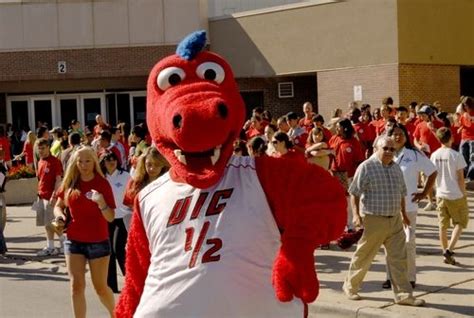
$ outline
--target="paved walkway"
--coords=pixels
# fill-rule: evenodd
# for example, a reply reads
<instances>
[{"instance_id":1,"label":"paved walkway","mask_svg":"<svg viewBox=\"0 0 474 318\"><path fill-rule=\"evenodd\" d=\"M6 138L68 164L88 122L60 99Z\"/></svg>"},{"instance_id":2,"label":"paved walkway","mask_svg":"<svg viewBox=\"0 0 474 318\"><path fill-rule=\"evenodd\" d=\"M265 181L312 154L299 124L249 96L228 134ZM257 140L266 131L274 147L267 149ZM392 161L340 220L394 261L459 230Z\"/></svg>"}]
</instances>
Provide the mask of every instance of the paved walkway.
<instances>
[{"instance_id":1,"label":"paved walkway","mask_svg":"<svg viewBox=\"0 0 474 318\"><path fill-rule=\"evenodd\" d=\"M417 260L418 280L414 295L427 301L426 307L418 308L394 305L391 291L382 289L381 285L385 278L385 265L382 250L376 258L365 280L360 294L364 299L358 302L347 300L341 290L343 280L347 271L354 247L348 251L342 251L335 246L331 246L331 250L317 250L316 255L317 268L321 286L320 296L316 302L310 305L310 317L474 317L474 192L469 192L469 204L471 213L469 227L463 234L456 250L456 259L460 264L456 266L446 265L443 261L438 241L438 232L436 211L426 212L420 209L418 217L418 256ZM40 258L34 255L46 244L42 229L35 226L35 217L29 206L15 207L8 207L8 223L5 233L9 250L6 257L0 257L0 317L72 317L69 296L69 283L63 257ZM87 286L88 317L108 317L95 295L88 277Z\"/></svg>"}]
</instances>

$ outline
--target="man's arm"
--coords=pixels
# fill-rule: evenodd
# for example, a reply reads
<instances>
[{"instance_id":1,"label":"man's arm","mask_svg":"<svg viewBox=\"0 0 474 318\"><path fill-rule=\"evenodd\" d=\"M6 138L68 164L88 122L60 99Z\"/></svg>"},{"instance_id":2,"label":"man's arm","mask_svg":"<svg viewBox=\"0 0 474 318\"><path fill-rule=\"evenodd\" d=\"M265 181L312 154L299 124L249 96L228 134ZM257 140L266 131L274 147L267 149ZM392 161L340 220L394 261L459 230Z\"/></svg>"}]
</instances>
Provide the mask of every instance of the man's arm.
<instances>
[{"instance_id":1,"label":"man's arm","mask_svg":"<svg viewBox=\"0 0 474 318\"><path fill-rule=\"evenodd\" d=\"M360 197L353 194L351 194L351 205L353 213L353 222L355 227L361 227L362 225L362 221L361 219L359 207Z\"/></svg>"}]
</instances>

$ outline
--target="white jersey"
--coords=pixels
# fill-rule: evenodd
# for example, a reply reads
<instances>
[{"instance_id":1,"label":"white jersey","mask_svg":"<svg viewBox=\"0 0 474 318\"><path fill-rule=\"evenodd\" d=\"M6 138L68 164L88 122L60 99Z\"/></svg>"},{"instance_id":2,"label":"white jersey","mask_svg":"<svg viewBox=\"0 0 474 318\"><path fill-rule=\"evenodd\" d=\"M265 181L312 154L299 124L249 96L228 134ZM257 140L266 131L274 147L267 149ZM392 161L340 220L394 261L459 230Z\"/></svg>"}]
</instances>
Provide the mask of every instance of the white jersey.
<instances>
[{"instance_id":1,"label":"white jersey","mask_svg":"<svg viewBox=\"0 0 474 318\"><path fill-rule=\"evenodd\" d=\"M248 157L233 157L228 164L221 180L215 185L207 189L198 189L186 184L173 182L167 173L146 187L140 193L139 199L141 216L150 246L151 262L142 295L134 317L210 317L303 317L304 307L299 298L287 303L278 302L272 287L271 280L273 262L280 245L280 234L255 170L255 161Z\"/></svg>"}]
</instances>

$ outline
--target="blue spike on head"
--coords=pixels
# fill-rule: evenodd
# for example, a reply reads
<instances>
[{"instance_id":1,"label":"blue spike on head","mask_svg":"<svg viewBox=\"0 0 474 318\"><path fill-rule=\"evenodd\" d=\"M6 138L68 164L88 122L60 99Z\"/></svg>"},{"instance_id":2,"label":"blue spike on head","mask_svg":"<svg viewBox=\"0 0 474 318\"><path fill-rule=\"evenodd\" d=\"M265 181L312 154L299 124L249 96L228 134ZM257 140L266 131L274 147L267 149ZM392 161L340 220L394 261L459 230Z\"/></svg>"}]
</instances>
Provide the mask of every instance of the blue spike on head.
<instances>
[{"instance_id":1,"label":"blue spike on head","mask_svg":"<svg viewBox=\"0 0 474 318\"><path fill-rule=\"evenodd\" d=\"M199 30L201 31L196 31L190 34L183 39L179 44L176 50L176 54L186 60L192 60L198 53L202 51L206 43L206 30Z\"/></svg>"}]
</instances>

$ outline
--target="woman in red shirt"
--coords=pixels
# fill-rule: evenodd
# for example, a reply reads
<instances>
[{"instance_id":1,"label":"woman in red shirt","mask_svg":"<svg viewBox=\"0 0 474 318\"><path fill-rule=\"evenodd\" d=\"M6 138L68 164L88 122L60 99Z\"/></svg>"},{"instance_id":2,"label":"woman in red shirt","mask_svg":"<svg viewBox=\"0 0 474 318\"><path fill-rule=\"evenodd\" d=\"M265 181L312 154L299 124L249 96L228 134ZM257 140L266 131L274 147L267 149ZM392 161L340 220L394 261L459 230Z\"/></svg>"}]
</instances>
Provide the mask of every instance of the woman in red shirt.
<instances>
[{"instance_id":1,"label":"woman in red shirt","mask_svg":"<svg viewBox=\"0 0 474 318\"><path fill-rule=\"evenodd\" d=\"M357 167L365 158L365 156L359 141L354 137L355 131L349 119L345 119L336 124L336 134L330 139L329 144L330 148L335 152L335 158L331 166L331 172L338 179L341 184L347 191L352 178L354 175ZM348 203L348 209L347 230L353 230L352 215L349 202ZM347 200L349 201L349 197L347 195Z\"/></svg>"},{"instance_id":2,"label":"woman in red shirt","mask_svg":"<svg viewBox=\"0 0 474 318\"><path fill-rule=\"evenodd\" d=\"M113 318L114 303L115 303L112 291L107 284L107 277L108 267L111 251L108 232L108 222L114 221L115 205L112 189L101 170L96 153L93 149L87 146L81 146L72 156L59 191L54 213L56 217L56 222L66 222L66 206L69 210L70 219L67 229L67 239L64 244L64 252L71 284L71 295L74 313L75 317L86 317L85 282L86 263L88 263L94 288L102 303Z\"/></svg>"},{"instance_id":3,"label":"woman in red shirt","mask_svg":"<svg viewBox=\"0 0 474 318\"><path fill-rule=\"evenodd\" d=\"M461 137L460 150L467 164L466 171L466 180L469 181L474 180L474 164L473 160L474 154L474 99L468 96L463 99L462 103L465 110L460 119L461 129Z\"/></svg>"},{"instance_id":4,"label":"woman in red shirt","mask_svg":"<svg viewBox=\"0 0 474 318\"><path fill-rule=\"evenodd\" d=\"M274 147L276 152L273 156L279 158L286 158L295 159L299 160L304 161L306 160L303 153L299 151L295 151L293 148L293 145L289 138L287 134L283 132L276 132L273 136L271 141Z\"/></svg>"},{"instance_id":5,"label":"woman in red shirt","mask_svg":"<svg viewBox=\"0 0 474 318\"><path fill-rule=\"evenodd\" d=\"M33 149L35 141L36 141L36 135L33 131L29 131L27 135L27 138L25 142L24 141L23 149L22 153L15 157L15 160L19 160L24 157L25 159L25 164L31 167L33 167L34 161Z\"/></svg>"}]
</instances>

